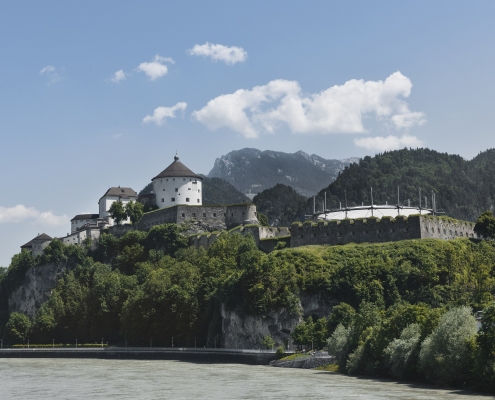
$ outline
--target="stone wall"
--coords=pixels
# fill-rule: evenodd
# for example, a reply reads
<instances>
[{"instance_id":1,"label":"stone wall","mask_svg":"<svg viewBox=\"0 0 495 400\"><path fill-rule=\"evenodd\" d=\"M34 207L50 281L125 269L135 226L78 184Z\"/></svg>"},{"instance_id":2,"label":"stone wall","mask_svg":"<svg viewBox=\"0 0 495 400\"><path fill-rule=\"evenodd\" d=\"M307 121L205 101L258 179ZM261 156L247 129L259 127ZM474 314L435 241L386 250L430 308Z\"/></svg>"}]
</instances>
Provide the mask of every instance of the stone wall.
<instances>
[{"instance_id":1,"label":"stone wall","mask_svg":"<svg viewBox=\"0 0 495 400\"><path fill-rule=\"evenodd\" d=\"M92 244L91 248L94 249L97 247L99 236L100 238L101 229L98 227L91 227L93 228L88 228L60 238L57 238L65 245L82 245L85 239L90 238L92 239Z\"/></svg>"},{"instance_id":2,"label":"stone wall","mask_svg":"<svg viewBox=\"0 0 495 400\"><path fill-rule=\"evenodd\" d=\"M321 221L315 222L307 221L303 224L293 224L290 229L291 233L291 247L295 247L307 245L336 245L350 243L373 243L425 238L452 239L456 237L466 237L473 238L477 237L473 230L474 223L441 218L430 216L411 216L407 218L400 216L394 219L389 218L375 219L376 218L335 221Z\"/></svg>"}]
</instances>

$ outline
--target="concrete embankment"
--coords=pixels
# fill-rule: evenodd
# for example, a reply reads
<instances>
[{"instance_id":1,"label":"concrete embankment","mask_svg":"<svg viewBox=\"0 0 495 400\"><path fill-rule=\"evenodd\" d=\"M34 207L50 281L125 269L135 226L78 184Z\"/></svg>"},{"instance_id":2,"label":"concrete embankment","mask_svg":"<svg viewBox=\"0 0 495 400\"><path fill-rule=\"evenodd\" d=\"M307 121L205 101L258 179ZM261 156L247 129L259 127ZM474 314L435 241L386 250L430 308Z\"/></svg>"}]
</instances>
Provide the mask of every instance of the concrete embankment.
<instances>
[{"instance_id":1,"label":"concrete embankment","mask_svg":"<svg viewBox=\"0 0 495 400\"><path fill-rule=\"evenodd\" d=\"M127 360L131 359L142 360L170 360L185 361L203 363L232 363L256 365L267 365L276 358L275 353L252 350L220 349L152 348L120 348L110 347L106 348L77 349L73 348L61 349L54 349L24 348L22 349L12 348L0 350L0 358L71 358L118 359Z\"/></svg>"}]
</instances>

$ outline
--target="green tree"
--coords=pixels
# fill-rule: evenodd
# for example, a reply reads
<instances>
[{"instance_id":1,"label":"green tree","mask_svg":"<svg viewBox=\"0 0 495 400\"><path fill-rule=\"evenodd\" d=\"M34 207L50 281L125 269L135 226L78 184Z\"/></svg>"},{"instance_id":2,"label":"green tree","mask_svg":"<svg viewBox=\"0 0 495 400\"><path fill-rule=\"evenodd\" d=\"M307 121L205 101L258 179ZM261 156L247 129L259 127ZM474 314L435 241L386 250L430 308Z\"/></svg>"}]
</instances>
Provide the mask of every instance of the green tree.
<instances>
[{"instance_id":1,"label":"green tree","mask_svg":"<svg viewBox=\"0 0 495 400\"><path fill-rule=\"evenodd\" d=\"M341 303L334 307L333 308L330 315L327 320L327 329L329 334L332 334L338 325L341 324L346 328L350 326L356 313L355 309L351 306L345 302L341 302Z\"/></svg>"},{"instance_id":2,"label":"green tree","mask_svg":"<svg viewBox=\"0 0 495 400\"><path fill-rule=\"evenodd\" d=\"M263 226L269 226L269 222L267 216L263 214L258 212L257 214L257 218L260 225Z\"/></svg>"},{"instance_id":3,"label":"green tree","mask_svg":"<svg viewBox=\"0 0 495 400\"><path fill-rule=\"evenodd\" d=\"M486 211L480 215L477 220L474 228L474 232L486 239L495 239L495 217L491 211Z\"/></svg>"},{"instance_id":4,"label":"green tree","mask_svg":"<svg viewBox=\"0 0 495 400\"><path fill-rule=\"evenodd\" d=\"M181 234L179 227L175 224L164 224L162 225L154 226L148 233L145 244L148 249L161 250L166 255L174 255L177 250L187 247L187 238Z\"/></svg>"},{"instance_id":5,"label":"green tree","mask_svg":"<svg viewBox=\"0 0 495 400\"><path fill-rule=\"evenodd\" d=\"M120 225L121 222L127 219L127 216L126 211L122 202L120 201L116 201L111 204L111 205L108 211L109 211L110 217L114 220L117 225Z\"/></svg>"},{"instance_id":6,"label":"green tree","mask_svg":"<svg viewBox=\"0 0 495 400\"><path fill-rule=\"evenodd\" d=\"M469 358L469 346L468 342L476 333L476 321L471 312L470 307L458 307L453 308L443 315L437 328L422 342L420 353L420 363L423 371L427 379L437 384L450 385L463 385L468 375L466 368L466 363Z\"/></svg>"},{"instance_id":7,"label":"green tree","mask_svg":"<svg viewBox=\"0 0 495 400\"><path fill-rule=\"evenodd\" d=\"M272 349L275 344L275 343L273 339L270 335L265 335L262 341L262 345L266 348L268 349Z\"/></svg>"},{"instance_id":8,"label":"green tree","mask_svg":"<svg viewBox=\"0 0 495 400\"><path fill-rule=\"evenodd\" d=\"M130 219L131 223L131 224L135 225L141 218L144 213L144 207L142 203L138 202L129 201L125 206L125 212L126 216Z\"/></svg>"},{"instance_id":9,"label":"green tree","mask_svg":"<svg viewBox=\"0 0 495 400\"><path fill-rule=\"evenodd\" d=\"M21 342L21 343L26 341L31 328L31 320L24 314L16 312L11 313L8 321L6 325L6 331L8 336L11 341L16 342Z\"/></svg>"}]
</instances>

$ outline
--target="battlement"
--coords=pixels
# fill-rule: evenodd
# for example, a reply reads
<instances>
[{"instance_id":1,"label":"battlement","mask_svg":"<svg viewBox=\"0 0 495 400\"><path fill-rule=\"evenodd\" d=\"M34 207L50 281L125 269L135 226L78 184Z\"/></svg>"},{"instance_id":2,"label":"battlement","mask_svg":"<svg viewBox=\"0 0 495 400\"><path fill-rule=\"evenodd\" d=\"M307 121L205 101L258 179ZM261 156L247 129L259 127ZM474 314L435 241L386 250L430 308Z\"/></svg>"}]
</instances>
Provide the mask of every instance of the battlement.
<instances>
[{"instance_id":1,"label":"battlement","mask_svg":"<svg viewBox=\"0 0 495 400\"><path fill-rule=\"evenodd\" d=\"M377 218L337 220L299 223L291 224L291 247L295 247L307 245L318 245L323 244L334 245L352 243L373 243L425 238L453 239L459 237L478 238L474 231L474 223L439 217L414 215L407 217L399 216L394 219L389 217Z\"/></svg>"}]
</instances>

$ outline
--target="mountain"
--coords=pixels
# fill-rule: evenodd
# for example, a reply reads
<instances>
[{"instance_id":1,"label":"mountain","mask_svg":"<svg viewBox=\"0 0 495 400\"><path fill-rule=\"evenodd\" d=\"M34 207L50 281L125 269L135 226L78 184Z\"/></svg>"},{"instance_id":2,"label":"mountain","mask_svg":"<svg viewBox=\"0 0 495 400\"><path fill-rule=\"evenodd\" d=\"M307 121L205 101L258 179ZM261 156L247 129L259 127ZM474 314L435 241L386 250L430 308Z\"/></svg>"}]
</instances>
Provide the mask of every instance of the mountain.
<instances>
[{"instance_id":1,"label":"mountain","mask_svg":"<svg viewBox=\"0 0 495 400\"><path fill-rule=\"evenodd\" d=\"M253 197L253 201L256 205L259 212L265 214L268 218L270 225L275 226L290 226L291 223L297 219L304 221L304 210L306 203L306 198L295 191L292 187L281 184L277 184L273 188L267 189Z\"/></svg>"},{"instance_id":2,"label":"mountain","mask_svg":"<svg viewBox=\"0 0 495 400\"><path fill-rule=\"evenodd\" d=\"M251 201L249 198L239 191L231 184L223 179L219 178L209 178L201 174L203 178L202 186L203 192L203 205L232 204L237 204ZM152 193L153 188L153 183L151 182L139 192L140 195Z\"/></svg>"},{"instance_id":3,"label":"mountain","mask_svg":"<svg viewBox=\"0 0 495 400\"><path fill-rule=\"evenodd\" d=\"M309 155L301 151L292 154L273 151L262 151L251 148L246 148L239 150L233 151L215 160L215 164L208 177L214 177L223 178L243 193L252 198L258 193L279 183L291 186L300 194L306 197L312 196L322 188L334 181L337 177L339 172L352 163L357 162L359 158L352 158L340 160L327 160L316 155Z\"/></svg>"},{"instance_id":4,"label":"mountain","mask_svg":"<svg viewBox=\"0 0 495 400\"><path fill-rule=\"evenodd\" d=\"M366 156L358 162L346 167L328 187L320 191L316 197L317 210L327 192L327 208L337 208L340 202L344 203L344 189L347 193L348 206L371 203L370 188L372 186L374 204L397 204L397 188L400 187L400 204L407 204L407 200L411 199L411 205L419 205L419 188L422 192L422 205L424 206L424 196L428 196L428 206L431 207L431 190L435 191L437 208L443 209L448 216L464 220L475 221L481 212L494 208L495 190L495 149L488 150L469 161L458 155L451 155L427 149L405 149L379 154L373 157ZM308 199L306 206L306 213L312 212L313 199Z\"/></svg>"}]
</instances>

